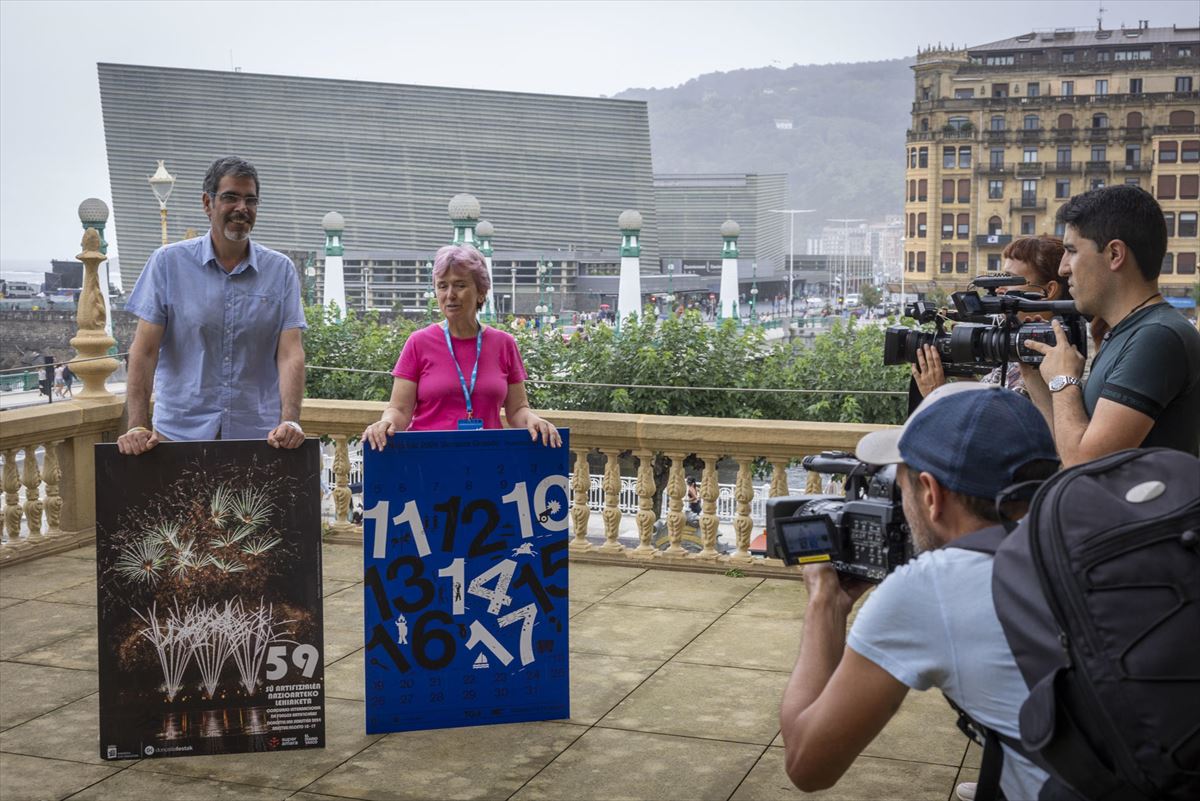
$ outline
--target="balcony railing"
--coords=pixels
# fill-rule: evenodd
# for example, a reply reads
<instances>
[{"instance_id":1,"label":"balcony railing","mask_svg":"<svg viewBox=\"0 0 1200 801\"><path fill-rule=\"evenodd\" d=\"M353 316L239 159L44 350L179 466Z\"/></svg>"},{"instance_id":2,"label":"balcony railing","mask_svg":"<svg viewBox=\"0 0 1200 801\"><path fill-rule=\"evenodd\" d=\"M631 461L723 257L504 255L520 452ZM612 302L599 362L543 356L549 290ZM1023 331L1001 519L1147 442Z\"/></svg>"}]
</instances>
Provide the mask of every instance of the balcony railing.
<instances>
[{"instance_id":1,"label":"balcony railing","mask_svg":"<svg viewBox=\"0 0 1200 801\"><path fill-rule=\"evenodd\" d=\"M1112 162L1107 160L1090 160L1084 163L1085 174L1111 173Z\"/></svg>"},{"instance_id":2,"label":"balcony railing","mask_svg":"<svg viewBox=\"0 0 1200 801\"><path fill-rule=\"evenodd\" d=\"M1052 108L1060 108L1064 106L1084 106L1111 103L1115 105L1148 104L1176 101L1200 101L1200 92L1186 92L1114 93L1099 95L1077 94L1064 96L1058 95L1045 95L1034 97L1017 96L1001 97L945 98L913 102L913 113L919 113L938 110L954 111L997 110ZM1101 74L1112 70L1111 64L1100 63L1089 71L1088 65L1076 64L1071 66L1074 72L1081 73L1091 71ZM966 65L959 68L960 75L976 72L996 71L996 67L978 67L974 65ZM1005 66L1004 71L1021 70L1012 66ZM1041 70L1046 67L1026 67Z\"/></svg>"},{"instance_id":3,"label":"balcony railing","mask_svg":"<svg viewBox=\"0 0 1200 801\"><path fill-rule=\"evenodd\" d=\"M1019 178L1042 177L1045 173L1045 165L1041 162L1022 162L1015 165L1014 175Z\"/></svg>"},{"instance_id":4,"label":"balcony railing","mask_svg":"<svg viewBox=\"0 0 1200 801\"><path fill-rule=\"evenodd\" d=\"M993 130L989 129L984 133L986 141L994 143L1002 143L1006 141L1008 132L1005 130Z\"/></svg>"},{"instance_id":5,"label":"balcony railing","mask_svg":"<svg viewBox=\"0 0 1200 801\"><path fill-rule=\"evenodd\" d=\"M1087 129L1088 132L1087 137L1091 142L1102 141L1107 141L1112 130L1111 128L1105 127L1094 127Z\"/></svg>"},{"instance_id":6,"label":"balcony railing","mask_svg":"<svg viewBox=\"0 0 1200 801\"><path fill-rule=\"evenodd\" d=\"M1021 128L1019 137L1021 142L1035 142L1039 141L1045 132L1043 128Z\"/></svg>"},{"instance_id":7,"label":"balcony railing","mask_svg":"<svg viewBox=\"0 0 1200 801\"><path fill-rule=\"evenodd\" d=\"M1152 171L1154 163L1150 160L1135 160L1122 162L1117 166L1117 170L1128 173L1148 173Z\"/></svg>"},{"instance_id":8,"label":"balcony railing","mask_svg":"<svg viewBox=\"0 0 1200 801\"><path fill-rule=\"evenodd\" d=\"M1001 247L1009 245L1013 238L1011 234L990 234L988 235L977 235L975 238L975 244L979 247Z\"/></svg>"},{"instance_id":9,"label":"balcony railing","mask_svg":"<svg viewBox=\"0 0 1200 801\"><path fill-rule=\"evenodd\" d=\"M1032 211L1045 209L1048 202L1044 199L1028 198L1010 199L1010 211L1028 210Z\"/></svg>"},{"instance_id":10,"label":"balcony railing","mask_svg":"<svg viewBox=\"0 0 1200 801\"><path fill-rule=\"evenodd\" d=\"M1049 174L1077 174L1080 170L1080 162L1051 162L1046 164L1046 172Z\"/></svg>"},{"instance_id":11,"label":"balcony railing","mask_svg":"<svg viewBox=\"0 0 1200 801\"><path fill-rule=\"evenodd\" d=\"M1174 134L1195 134L1200 133L1200 125L1159 125L1153 127L1153 135Z\"/></svg>"},{"instance_id":12,"label":"balcony railing","mask_svg":"<svg viewBox=\"0 0 1200 801\"><path fill-rule=\"evenodd\" d=\"M975 172L982 175L988 175L1003 176L1009 173L1012 165L1008 164L988 164L980 163L976 165Z\"/></svg>"}]
</instances>

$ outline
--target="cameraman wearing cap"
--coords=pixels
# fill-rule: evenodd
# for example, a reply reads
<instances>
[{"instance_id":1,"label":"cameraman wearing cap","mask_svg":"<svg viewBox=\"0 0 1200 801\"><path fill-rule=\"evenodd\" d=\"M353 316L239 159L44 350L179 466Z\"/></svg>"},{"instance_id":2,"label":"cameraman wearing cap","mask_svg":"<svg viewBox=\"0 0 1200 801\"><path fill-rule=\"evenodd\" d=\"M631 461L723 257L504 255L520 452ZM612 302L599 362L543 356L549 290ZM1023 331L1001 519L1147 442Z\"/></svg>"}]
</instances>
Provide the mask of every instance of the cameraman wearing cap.
<instances>
[{"instance_id":1,"label":"cameraman wearing cap","mask_svg":"<svg viewBox=\"0 0 1200 801\"><path fill-rule=\"evenodd\" d=\"M833 786L897 711L908 690L937 687L975 720L1006 737L1019 737L1017 713L1028 692L993 608L991 586L992 556L946 545L1001 524L994 502L1003 489L1019 481L1046 477L1058 467L1054 443L1042 417L1027 398L976 382L940 386L926 397L901 428L870 433L859 442L856 456L871 465L897 464L903 509L919 556L890 574L863 605L847 637L846 628L851 608L869 585L841 578L829 563L803 566L808 595L799 657L785 692L780 714L787 773L796 787L809 792ZM999 785L1009 800L1036 798L1048 774L1006 746ZM1005 515L1017 518L1025 512L1023 503L1004 507Z\"/></svg>"},{"instance_id":2,"label":"cameraman wearing cap","mask_svg":"<svg viewBox=\"0 0 1200 801\"><path fill-rule=\"evenodd\" d=\"M1031 398L1050 424L1064 468L1130 447L1172 447L1200 457L1200 333L1165 300L1157 284L1167 245L1167 231L1162 209L1148 192L1132 185L1096 189L1073 197L1057 213L1058 222L1065 223L1064 254L1058 273L1066 278L1079 312L1105 320L1111 326L1101 342L1086 383L1082 379L1085 357L1066 341L1060 322L1053 322L1057 345L1029 342L1028 347L1045 355L1039 369L1021 363L1022 375Z\"/></svg>"}]
</instances>

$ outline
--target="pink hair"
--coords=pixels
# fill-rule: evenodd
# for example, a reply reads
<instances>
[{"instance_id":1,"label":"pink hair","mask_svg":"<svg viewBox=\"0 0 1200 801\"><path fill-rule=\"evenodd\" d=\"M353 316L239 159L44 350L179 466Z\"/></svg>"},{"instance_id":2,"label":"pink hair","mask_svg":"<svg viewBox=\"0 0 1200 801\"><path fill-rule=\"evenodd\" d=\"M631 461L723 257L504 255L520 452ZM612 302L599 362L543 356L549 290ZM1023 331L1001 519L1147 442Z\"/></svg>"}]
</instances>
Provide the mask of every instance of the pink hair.
<instances>
[{"instance_id":1,"label":"pink hair","mask_svg":"<svg viewBox=\"0 0 1200 801\"><path fill-rule=\"evenodd\" d=\"M442 279L452 267L466 271L473 280L479 295L478 305L481 309L492 284L491 283L486 264L482 255L476 248L466 245L448 245L438 249L434 260L433 277L435 281Z\"/></svg>"}]
</instances>

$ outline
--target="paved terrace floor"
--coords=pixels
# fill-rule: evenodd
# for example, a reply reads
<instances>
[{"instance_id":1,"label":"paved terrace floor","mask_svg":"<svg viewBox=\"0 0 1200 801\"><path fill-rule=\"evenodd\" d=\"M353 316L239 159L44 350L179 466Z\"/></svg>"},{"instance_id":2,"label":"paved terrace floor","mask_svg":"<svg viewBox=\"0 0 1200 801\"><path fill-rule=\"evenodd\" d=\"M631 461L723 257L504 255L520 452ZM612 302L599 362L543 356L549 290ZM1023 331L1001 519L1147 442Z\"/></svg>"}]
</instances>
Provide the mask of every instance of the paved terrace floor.
<instances>
[{"instance_id":1,"label":"paved terrace floor","mask_svg":"<svg viewBox=\"0 0 1200 801\"><path fill-rule=\"evenodd\" d=\"M800 798L785 776L777 719L778 704L798 648L804 592L799 582L572 563L571 569L571 696L573 717L568 720L367 736L364 732L361 555L355 546L326 545L324 565L328 748L285 753L104 762L97 755L96 597L93 547L0 570L0 798L11 799L372 799L726 799L746 801ZM974 778L979 752L955 729L952 714L938 692L911 693L900 712L835 789L811 796L826 799L951 799L956 781Z\"/></svg>"}]
</instances>

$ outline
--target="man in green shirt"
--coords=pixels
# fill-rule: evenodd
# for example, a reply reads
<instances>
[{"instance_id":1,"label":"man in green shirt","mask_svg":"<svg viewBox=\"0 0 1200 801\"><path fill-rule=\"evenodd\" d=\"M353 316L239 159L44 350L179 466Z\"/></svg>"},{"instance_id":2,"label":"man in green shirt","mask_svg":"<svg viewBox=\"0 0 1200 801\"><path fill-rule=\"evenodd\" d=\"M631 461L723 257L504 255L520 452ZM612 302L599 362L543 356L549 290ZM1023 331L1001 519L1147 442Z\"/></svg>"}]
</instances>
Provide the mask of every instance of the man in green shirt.
<instances>
[{"instance_id":1,"label":"man in green shirt","mask_svg":"<svg viewBox=\"0 0 1200 801\"><path fill-rule=\"evenodd\" d=\"M1067 341L1060 324L1055 320L1056 346L1030 342L1027 346L1045 355L1039 370L1022 363L1022 373L1031 398L1049 422L1064 468L1127 448L1162 446L1200 455L1200 332L1163 299L1157 281L1166 249L1167 233L1162 210L1150 194L1135 186L1114 186L1090 191L1071 198L1057 213L1058 222L1065 223L1064 256L1059 272L1067 281L1079 312L1104 320L1109 326L1085 383L1081 381L1085 358Z\"/></svg>"}]
</instances>

